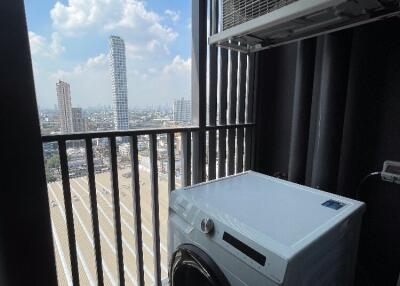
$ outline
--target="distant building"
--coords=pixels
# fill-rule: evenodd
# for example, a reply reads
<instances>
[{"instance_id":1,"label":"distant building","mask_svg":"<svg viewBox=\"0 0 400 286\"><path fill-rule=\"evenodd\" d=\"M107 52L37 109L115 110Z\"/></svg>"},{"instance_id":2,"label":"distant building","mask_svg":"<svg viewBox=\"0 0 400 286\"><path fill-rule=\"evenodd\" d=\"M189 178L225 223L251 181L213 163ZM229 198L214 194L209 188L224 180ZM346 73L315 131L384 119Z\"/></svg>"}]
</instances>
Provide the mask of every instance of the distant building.
<instances>
[{"instance_id":1,"label":"distant building","mask_svg":"<svg viewBox=\"0 0 400 286\"><path fill-rule=\"evenodd\" d=\"M120 144L118 148L120 156L125 157L130 157L130 144L126 143L122 143L124 144Z\"/></svg>"},{"instance_id":2,"label":"distant building","mask_svg":"<svg viewBox=\"0 0 400 286\"><path fill-rule=\"evenodd\" d=\"M86 121L84 117L83 116L82 108L72 108L73 129L73 132L85 132L87 128L86 127Z\"/></svg>"},{"instance_id":3,"label":"distant building","mask_svg":"<svg viewBox=\"0 0 400 286\"><path fill-rule=\"evenodd\" d=\"M68 133L73 132L72 110L71 99L70 85L67 83L60 80L59 81L56 85L58 104L58 108L60 119L61 132L64 133Z\"/></svg>"},{"instance_id":4,"label":"distant building","mask_svg":"<svg viewBox=\"0 0 400 286\"><path fill-rule=\"evenodd\" d=\"M191 122L191 101L183 98L174 101L173 110L173 117L174 121L179 122Z\"/></svg>"},{"instance_id":5,"label":"distant building","mask_svg":"<svg viewBox=\"0 0 400 286\"><path fill-rule=\"evenodd\" d=\"M110 69L112 84L112 100L113 114L114 128L117 130L127 130L129 121L128 118L127 78L126 73L126 63L125 46L124 42L120 37L116 36L111 36L109 40L110 52L109 50Z\"/></svg>"}]
</instances>

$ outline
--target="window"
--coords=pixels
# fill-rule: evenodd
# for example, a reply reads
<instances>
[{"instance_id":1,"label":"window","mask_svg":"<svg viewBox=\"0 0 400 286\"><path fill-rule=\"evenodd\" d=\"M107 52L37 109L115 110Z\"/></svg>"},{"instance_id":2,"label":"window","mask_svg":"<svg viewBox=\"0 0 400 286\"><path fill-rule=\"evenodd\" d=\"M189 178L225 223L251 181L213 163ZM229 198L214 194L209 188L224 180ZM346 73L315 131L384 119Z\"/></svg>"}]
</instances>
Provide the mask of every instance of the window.
<instances>
[{"instance_id":1,"label":"window","mask_svg":"<svg viewBox=\"0 0 400 286\"><path fill-rule=\"evenodd\" d=\"M39 1L25 0L37 96L43 135L95 131L184 126L191 123L191 58L191 1L87 0ZM96 270L85 142L81 140L66 141L69 174L80 280L82 285L96 285ZM118 267L116 263L115 226L113 212L112 183L110 179L110 143L107 138L92 139L98 215L104 279L106 285L115 285L118 278ZM49 200L59 285L71 285L71 272L60 165L59 146L55 143L45 143L44 152ZM133 204L129 138L119 136L116 141L123 255L126 285L133 285L136 279ZM149 135L137 137L139 154L144 268L146 284L154 284L150 169ZM167 275L167 215L168 211L167 150L167 135L157 136L157 154L159 181L161 275L164 279ZM180 177L180 135L176 135L176 176ZM177 187L181 182L177 178Z\"/></svg>"},{"instance_id":2,"label":"window","mask_svg":"<svg viewBox=\"0 0 400 286\"><path fill-rule=\"evenodd\" d=\"M109 129L132 129L138 127L159 127L180 126L190 124L191 118L191 90L190 86L191 56L191 1L121 0L103 1L99 0L61 1L49 0L43 1L25 0L37 95L43 134L78 132L73 127L74 115L71 110L76 107L82 108L82 120L86 121L86 131L93 131ZM98 114L107 113L105 117Z\"/></svg>"}]
</instances>

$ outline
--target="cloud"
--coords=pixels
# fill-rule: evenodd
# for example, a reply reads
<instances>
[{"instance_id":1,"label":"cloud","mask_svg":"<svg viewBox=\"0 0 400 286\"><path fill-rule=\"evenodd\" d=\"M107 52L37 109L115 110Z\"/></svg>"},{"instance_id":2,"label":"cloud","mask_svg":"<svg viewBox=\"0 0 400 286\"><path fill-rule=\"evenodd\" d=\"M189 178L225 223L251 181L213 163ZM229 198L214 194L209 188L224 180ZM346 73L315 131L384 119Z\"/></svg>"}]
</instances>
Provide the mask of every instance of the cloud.
<instances>
[{"instance_id":1,"label":"cloud","mask_svg":"<svg viewBox=\"0 0 400 286\"><path fill-rule=\"evenodd\" d=\"M144 3L140 1L136 0L125 0L119 1L119 5L120 5L118 14L116 18L109 21L109 23L105 25L105 28L111 30L119 27L128 28L141 28L144 26L150 26L161 21L161 17L156 13L152 11L147 10ZM115 0L110 1L115 3Z\"/></svg>"},{"instance_id":2,"label":"cloud","mask_svg":"<svg viewBox=\"0 0 400 286\"><path fill-rule=\"evenodd\" d=\"M171 64L166 65L163 69L163 74L168 75L170 75L180 73L190 73L191 71L191 59L189 58L186 60L184 60L180 55L176 55Z\"/></svg>"},{"instance_id":3,"label":"cloud","mask_svg":"<svg viewBox=\"0 0 400 286\"><path fill-rule=\"evenodd\" d=\"M86 32L92 28L99 28L105 31L114 31L120 29L129 29L131 33L134 31L144 33L150 33L151 35L167 41L172 41L179 35L172 28L162 24L163 18L155 12L146 8L145 2L137 0L68 0L68 4L62 4L61 2L57 2L50 13L53 25L56 29L64 31L68 35L74 35ZM175 18L179 18L178 14L175 15L173 11L167 10Z\"/></svg>"},{"instance_id":4,"label":"cloud","mask_svg":"<svg viewBox=\"0 0 400 286\"><path fill-rule=\"evenodd\" d=\"M91 70L91 69L95 69L101 67L105 67L107 63L108 57L104 54L103 53L99 55L98 56L89 58L86 62L86 63L79 65L76 66L73 71L76 74L82 74Z\"/></svg>"},{"instance_id":5,"label":"cloud","mask_svg":"<svg viewBox=\"0 0 400 286\"><path fill-rule=\"evenodd\" d=\"M91 68L101 66L106 64L108 59L106 55L102 53L95 57L89 58L86 63L86 67L89 68Z\"/></svg>"},{"instance_id":6,"label":"cloud","mask_svg":"<svg viewBox=\"0 0 400 286\"><path fill-rule=\"evenodd\" d=\"M146 58L149 58L154 52L162 47L161 43L157 40L156 39L152 39L147 42L148 43L135 44L128 42L125 44L127 57L131 59L138 59L142 60Z\"/></svg>"},{"instance_id":7,"label":"cloud","mask_svg":"<svg viewBox=\"0 0 400 286\"><path fill-rule=\"evenodd\" d=\"M29 31L29 37L31 50L32 54L39 54L44 48L46 46L45 43L47 40L42 36L36 34L36 33Z\"/></svg>"},{"instance_id":8,"label":"cloud","mask_svg":"<svg viewBox=\"0 0 400 286\"><path fill-rule=\"evenodd\" d=\"M86 73L91 73L92 71L97 69L107 67L108 56L102 53L97 56L89 58L85 63L76 65L71 71L59 70L51 75L51 76L54 80L63 79L65 80L74 76L88 74Z\"/></svg>"},{"instance_id":9,"label":"cloud","mask_svg":"<svg viewBox=\"0 0 400 286\"><path fill-rule=\"evenodd\" d=\"M164 13L174 22L177 22L180 18L180 11L175 11L167 9Z\"/></svg>"},{"instance_id":10,"label":"cloud","mask_svg":"<svg viewBox=\"0 0 400 286\"><path fill-rule=\"evenodd\" d=\"M72 33L76 32L80 30L94 25L98 23L104 19L107 13L109 13L112 6L110 2L116 2L118 1L102 0L69 0L67 5L62 4L61 2L57 2L53 8L50 12L50 15L53 22L53 26L57 29L66 31Z\"/></svg>"},{"instance_id":11,"label":"cloud","mask_svg":"<svg viewBox=\"0 0 400 286\"><path fill-rule=\"evenodd\" d=\"M138 0L69 0L66 4L59 2L56 3L50 13L54 28L63 35L78 37L88 33L100 33L105 37L111 33L121 36L126 42L128 56L138 59L156 55L169 54L169 47L175 40L179 34L171 27L165 24L165 17L160 16L159 14L147 8L146 2ZM179 19L179 13L168 9L165 13L172 19Z\"/></svg>"},{"instance_id":12,"label":"cloud","mask_svg":"<svg viewBox=\"0 0 400 286\"><path fill-rule=\"evenodd\" d=\"M49 40L45 37L35 33L36 32L29 31L29 36L31 51L32 54L36 56L54 57L59 55L65 51L65 47L61 44L61 38L57 32L54 32L51 37L51 41L49 43Z\"/></svg>"},{"instance_id":13,"label":"cloud","mask_svg":"<svg viewBox=\"0 0 400 286\"><path fill-rule=\"evenodd\" d=\"M192 20L190 17L187 21L186 28L191 31L192 29Z\"/></svg>"},{"instance_id":14,"label":"cloud","mask_svg":"<svg viewBox=\"0 0 400 286\"><path fill-rule=\"evenodd\" d=\"M148 42L135 44L128 42L125 43L126 53L128 59L132 59L141 60L150 59L154 56L153 55L158 53L159 51L163 51L165 55L170 55L170 51L168 45L164 44L162 44L159 40L155 39L150 39Z\"/></svg>"},{"instance_id":15,"label":"cloud","mask_svg":"<svg viewBox=\"0 0 400 286\"><path fill-rule=\"evenodd\" d=\"M124 0L124 2L121 15L117 21L109 21L104 27L105 30L109 30L126 29L133 30L140 33L146 33L150 37L156 38L156 39L168 42L172 42L178 37L178 33L171 28L161 23L162 19L156 12L150 11L146 9L144 3L134 0Z\"/></svg>"},{"instance_id":16,"label":"cloud","mask_svg":"<svg viewBox=\"0 0 400 286\"><path fill-rule=\"evenodd\" d=\"M125 43L126 53L128 58L137 59L143 59L144 53L147 50L142 49L140 46L130 43Z\"/></svg>"},{"instance_id":17,"label":"cloud","mask_svg":"<svg viewBox=\"0 0 400 286\"><path fill-rule=\"evenodd\" d=\"M168 42L172 42L173 41L177 38L178 34L179 33L175 32L172 28L165 26L161 25L160 23L156 22L148 28L148 32L149 32L153 35L158 37L159 38Z\"/></svg>"},{"instance_id":18,"label":"cloud","mask_svg":"<svg viewBox=\"0 0 400 286\"><path fill-rule=\"evenodd\" d=\"M50 46L50 48L52 52L55 56L60 54L64 52L65 51L65 47L61 45L61 38L59 34L55 32L52 35L52 40Z\"/></svg>"}]
</instances>

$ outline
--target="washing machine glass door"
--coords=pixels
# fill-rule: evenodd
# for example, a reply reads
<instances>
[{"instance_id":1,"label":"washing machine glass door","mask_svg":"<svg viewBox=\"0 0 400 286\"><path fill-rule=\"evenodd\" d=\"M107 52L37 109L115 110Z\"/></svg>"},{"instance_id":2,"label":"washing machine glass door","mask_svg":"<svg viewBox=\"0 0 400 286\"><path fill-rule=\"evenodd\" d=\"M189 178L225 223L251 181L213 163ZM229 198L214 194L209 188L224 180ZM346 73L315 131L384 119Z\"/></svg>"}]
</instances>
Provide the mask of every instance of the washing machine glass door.
<instances>
[{"instance_id":1,"label":"washing machine glass door","mask_svg":"<svg viewBox=\"0 0 400 286\"><path fill-rule=\"evenodd\" d=\"M228 286L229 283L225 276L216 263L203 251L197 247L189 244L183 244L174 253L171 258L169 273L170 285L173 286L222 286Z\"/></svg>"}]
</instances>

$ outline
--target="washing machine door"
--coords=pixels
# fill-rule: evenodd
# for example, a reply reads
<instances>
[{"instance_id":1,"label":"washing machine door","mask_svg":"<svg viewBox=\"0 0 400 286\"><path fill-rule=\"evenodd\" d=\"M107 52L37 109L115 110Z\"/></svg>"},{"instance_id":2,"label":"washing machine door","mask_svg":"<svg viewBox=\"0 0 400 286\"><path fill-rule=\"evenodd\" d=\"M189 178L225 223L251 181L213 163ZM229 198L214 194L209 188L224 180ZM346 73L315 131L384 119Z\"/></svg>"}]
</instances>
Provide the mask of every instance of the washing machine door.
<instances>
[{"instance_id":1,"label":"washing machine door","mask_svg":"<svg viewBox=\"0 0 400 286\"><path fill-rule=\"evenodd\" d=\"M202 250L195 246L188 244L183 244L173 254L170 261L169 278L171 286L220 286L228 286L230 285L227 279L216 263Z\"/></svg>"}]
</instances>

